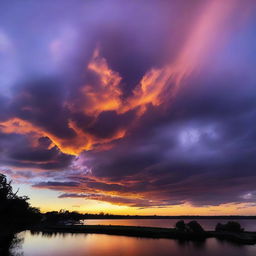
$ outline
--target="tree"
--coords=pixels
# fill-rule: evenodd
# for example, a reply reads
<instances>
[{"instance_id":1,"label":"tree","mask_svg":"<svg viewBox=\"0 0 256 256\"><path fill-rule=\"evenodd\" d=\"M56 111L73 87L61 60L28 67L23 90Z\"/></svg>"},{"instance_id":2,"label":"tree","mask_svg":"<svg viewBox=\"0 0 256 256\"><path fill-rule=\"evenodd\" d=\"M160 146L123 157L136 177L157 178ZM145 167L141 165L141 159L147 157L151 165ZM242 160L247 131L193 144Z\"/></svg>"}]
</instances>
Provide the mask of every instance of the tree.
<instances>
[{"instance_id":1,"label":"tree","mask_svg":"<svg viewBox=\"0 0 256 256\"><path fill-rule=\"evenodd\" d=\"M186 225L184 221L185 220L181 220L179 221L175 224L175 228L179 231L185 232L186 230Z\"/></svg>"},{"instance_id":2,"label":"tree","mask_svg":"<svg viewBox=\"0 0 256 256\"><path fill-rule=\"evenodd\" d=\"M35 223L40 220L41 216L39 209L30 206L28 202L29 198L25 196L18 196L17 192L13 192L13 189L11 184L12 182L7 180L6 176L0 173L0 227L6 227L15 229L27 226Z\"/></svg>"},{"instance_id":3,"label":"tree","mask_svg":"<svg viewBox=\"0 0 256 256\"><path fill-rule=\"evenodd\" d=\"M16 197L16 193L13 193L12 187L11 185L11 181L8 182L5 175L1 174L0 175L0 202L6 202L6 200L15 198Z\"/></svg>"},{"instance_id":4,"label":"tree","mask_svg":"<svg viewBox=\"0 0 256 256\"><path fill-rule=\"evenodd\" d=\"M175 226L178 231L185 232L194 233L199 234L204 232L204 230L201 226L197 221L190 221L190 222L186 224L183 220L181 220L177 222Z\"/></svg>"},{"instance_id":5,"label":"tree","mask_svg":"<svg viewBox=\"0 0 256 256\"><path fill-rule=\"evenodd\" d=\"M187 226L189 230L190 231L194 233L203 233L204 231L204 230L200 224L196 221L190 221L187 225Z\"/></svg>"},{"instance_id":6,"label":"tree","mask_svg":"<svg viewBox=\"0 0 256 256\"><path fill-rule=\"evenodd\" d=\"M244 231L243 227L242 229L240 223L234 221L230 221L225 224L218 223L216 226L215 230L219 232L223 231L230 232L238 232L236 233L242 232Z\"/></svg>"},{"instance_id":7,"label":"tree","mask_svg":"<svg viewBox=\"0 0 256 256\"><path fill-rule=\"evenodd\" d=\"M62 209L58 212L59 211L54 211L48 212L44 214L44 223L47 224L57 224L61 222L69 221L73 221L76 222L83 218L83 215L82 215L75 211L70 212Z\"/></svg>"}]
</instances>

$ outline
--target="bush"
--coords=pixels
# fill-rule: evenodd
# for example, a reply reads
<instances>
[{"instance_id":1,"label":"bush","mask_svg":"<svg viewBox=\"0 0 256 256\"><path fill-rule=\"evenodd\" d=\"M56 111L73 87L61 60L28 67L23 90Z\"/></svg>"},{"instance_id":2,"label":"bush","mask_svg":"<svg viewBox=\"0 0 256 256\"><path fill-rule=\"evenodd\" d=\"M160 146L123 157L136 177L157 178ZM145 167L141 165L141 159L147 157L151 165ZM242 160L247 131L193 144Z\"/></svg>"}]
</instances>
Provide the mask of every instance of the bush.
<instances>
[{"instance_id":1,"label":"bush","mask_svg":"<svg viewBox=\"0 0 256 256\"><path fill-rule=\"evenodd\" d=\"M182 232L186 231L186 225L184 221L182 220L179 221L175 224L175 228L179 231L184 231Z\"/></svg>"},{"instance_id":2,"label":"bush","mask_svg":"<svg viewBox=\"0 0 256 256\"><path fill-rule=\"evenodd\" d=\"M178 221L175 225L175 227L178 231L185 232L200 233L204 232L204 230L198 222L194 221L192 221L186 224L185 223L183 220Z\"/></svg>"},{"instance_id":3,"label":"bush","mask_svg":"<svg viewBox=\"0 0 256 256\"><path fill-rule=\"evenodd\" d=\"M68 221L72 221L76 222L82 219L82 215L75 211L71 212L64 210L60 210L59 212L57 211L48 212L44 214L44 222L50 224L56 224L62 222Z\"/></svg>"},{"instance_id":4,"label":"bush","mask_svg":"<svg viewBox=\"0 0 256 256\"><path fill-rule=\"evenodd\" d=\"M230 221L225 224L218 223L215 228L216 231L220 231L233 232L240 233L238 232L242 232L244 231L243 227L242 229L240 223L234 221Z\"/></svg>"},{"instance_id":5,"label":"bush","mask_svg":"<svg viewBox=\"0 0 256 256\"><path fill-rule=\"evenodd\" d=\"M189 230L190 231L194 233L200 233L204 232L204 230L199 223L195 221L192 221L188 223L187 226Z\"/></svg>"}]
</instances>

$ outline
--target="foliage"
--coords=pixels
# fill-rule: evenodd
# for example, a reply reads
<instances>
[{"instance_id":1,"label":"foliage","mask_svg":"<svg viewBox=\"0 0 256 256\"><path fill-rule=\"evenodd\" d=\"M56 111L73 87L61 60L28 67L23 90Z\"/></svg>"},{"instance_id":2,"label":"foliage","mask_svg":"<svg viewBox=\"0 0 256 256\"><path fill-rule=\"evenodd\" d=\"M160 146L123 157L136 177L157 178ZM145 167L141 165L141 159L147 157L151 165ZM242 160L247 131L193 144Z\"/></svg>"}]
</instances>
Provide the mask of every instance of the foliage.
<instances>
[{"instance_id":1,"label":"foliage","mask_svg":"<svg viewBox=\"0 0 256 256\"><path fill-rule=\"evenodd\" d=\"M204 230L201 226L197 221L192 221L188 223L187 226L190 232L196 233L200 233L204 232Z\"/></svg>"},{"instance_id":2,"label":"foliage","mask_svg":"<svg viewBox=\"0 0 256 256\"><path fill-rule=\"evenodd\" d=\"M240 223L234 221L230 221L225 224L218 223L216 226L215 230L218 231L235 232L240 233L238 232L242 232L244 231L243 227L242 229Z\"/></svg>"},{"instance_id":3,"label":"foliage","mask_svg":"<svg viewBox=\"0 0 256 256\"><path fill-rule=\"evenodd\" d=\"M7 227L10 229L22 228L35 223L39 221L41 217L39 209L30 206L28 202L29 198L25 196L17 196L17 192L13 192L13 187L12 189L11 181L7 181L6 175L0 174L0 227Z\"/></svg>"},{"instance_id":4,"label":"foliage","mask_svg":"<svg viewBox=\"0 0 256 256\"><path fill-rule=\"evenodd\" d=\"M84 217L76 211L71 212L64 210L60 210L59 212L57 211L48 212L44 214L44 222L48 224L57 223L68 221L78 221Z\"/></svg>"},{"instance_id":5,"label":"foliage","mask_svg":"<svg viewBox=\"0 0 256 256\"><path fill-rule=\"evenodd\" d=\"M184 231L182 232L186 231L186 225L184 221L185 220L181 220L179 221L175 224L175 228L179 231Z\"/></svg>"},{"instance_id":6,"label":"foliage","mask_svg":"<svg viewBox=\"0 0 256 256\"><path fill-rule=\"evenodd\" d=\"M190 222L186 224L183 220L178 221L175 225L175 227L178 231L182 232L197 233L197 234L199 233L203 233L204 231L204 230L201 226L197 221L190 221Z\"/></svg>"}]
</instances>

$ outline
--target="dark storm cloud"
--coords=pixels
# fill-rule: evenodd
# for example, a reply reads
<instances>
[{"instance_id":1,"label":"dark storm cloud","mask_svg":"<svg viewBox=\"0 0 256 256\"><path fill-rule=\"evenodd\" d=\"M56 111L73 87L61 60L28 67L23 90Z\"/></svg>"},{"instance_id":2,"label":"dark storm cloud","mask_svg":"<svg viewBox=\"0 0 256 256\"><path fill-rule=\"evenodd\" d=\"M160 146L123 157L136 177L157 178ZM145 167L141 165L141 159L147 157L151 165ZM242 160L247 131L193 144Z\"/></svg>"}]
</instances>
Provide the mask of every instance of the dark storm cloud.
<instances>
[{"instance_id":1,"label":"dark storm cloud","mask_svg":"<svg viewBox=\"0 0 256 256\"><path fill-rule=\"evenodd\" d=\"M25 136L14 134L4 134L0 133L0 147L1 157L0 157L2 165L7 165L14 167L24 167L28 168L49 169L57 169L57 170L65 168L69 166L74 158L73 156L68 155L64 154L56 147L48 148L49 144L49 139L43 137L39 138L38 144L36 147L31 145L29 138Z\"/></svg>"},{"instance_id":2,"label":"dark storm cloud","mask_svg":"<svg viewBox=\"0 0 256 256\"><path fill-rule=\"evenodd\" d=\"M80 184L79 183L73 182L52 182L48 181L50 182L41 182L34 185L33 186L33 187L42 188L46 187L49 188L54 187L52 188L57 187L76 187Z\"/></svg>"},{"instance_id":3,"label":"dark storm cloud","mask_svg":"<svg viewBox=\"0 0 256 256\"><path fill-rule=\"evenodd\" d=\"M18 167L27 167L31 168L48 169L60 169L67 168L70 164L73 158L72 156L61 153L56 147L49 150L34 150L24 149L22 149L27 151L25 152L13 152L8 156L9 158L10 159L6 161L6 164Z\"/></svg>"},{"instance_id":4,"label":"dark storm cloud","mask_svg":"<svg viewBox=\"0 0 256 256\"><path fill-rule=\"evenodd\" d=\"M111 19L106 25L101 25L99 39L102 44L102 55L107 58L112 69L120 73L123 79L122 87L124 91L124 95L129 95L134 87L138 84L142 76L153 66L163 65L163 62L167 61L167 57L175 58L177 53L182 45L185 36L177 30L185 22L195 15L199 1L193 2L193 8L190 8L190 4L183 1L173 1L172 3L167 1L161 1L157 3L153 1L143 2L143 7L132 1L125 3L121 3L116 0L114 9L118 11L111 15ZM183 12L178 12L184 5ZM189 25L185 29L189 30ZM171 33L173 36L169 37Z\"/></svg>"},{"instance_id":5,"label":"dark storm cloud","mask_svg":"<svg viewBox=\"0 0 256 256\"><path fill-rule=\"evenodd\" d=\"M0 95L0 110L1 108L0 115L0 121L3 120L7 119L5 118L8 117L8 99L5 97Z\"/></svg>"},{"instance_id":6,"label":"dark storm cloud","mask_svg":"<svg viewBox=\"0 0 256 256\"><path fill-rule=\"evenodd\" d=\"M146 8L137 8L137 4L133 3L125 4L127 8L115 1L116 5L110 7L109 4L101 3L102 8L98 8L98 4L78 2L73 8L66 8L69 4L62 5L46 2L41 5L30 0L24 4L11 5L6 3L2 5L10 11L2 15L3 25L3 31L9 39L10 43L14 45L16 62L22 74L22 79L17 80L9 98L8 113L4 119L19 118L30 123L43 131L43 137L48 133L61 139L76 139L76 134L69 124L69 120L73 120L79 128L95 137L104 138L112 136L131 123L133 118L133 111L123 114L118 114L113 111L102 112L96 119L82 112L82 105L84 101L80 89L85 83L92 83L96 89L100 81L98 76L85 71L86 66L90 60L97 45L101 48L102 55L107 58L110 66L122 75L123 97L126 93L125 84L132 89L136 84L138 80L152 65L156 65L156 56L161 56L157 62L161 63L165 58L163 43L168 36L166 32L170 27L165 25L170 16L161 14L166 8L166 4L147 3ZM156 16L154 24L158 29L144 30L148 17ZM43 14L33 19L33 27L29 25L30 21L25 13L29 10L33 10L32 17L40 10ZM70 111L66 104L75 100L78 104L77 109ZM127 23L129 15L123 12L136 13L136 18ZM9 21L11 15L17 15L18 21L16 25ZM81 16L77 15L76 11L91 14ZM73 142L61 142L57 145L64 144L77 144ZM57 11L64 14L60 16L56 16ZM20 7L23 11L17 14ZM132 67L133 71L129 71L128 67ZM104 15L102 15L101 9L104 9ZM129 41L133 41L132 48ZM31 48L31 41L35 46ZM113 51L119 47L120 51ZM164 52L159 55L160 49ZM154 11L155 6L159 12ZM158 31L158 37L154 31ZM67 154L70 150L64 150Z\"/></svg>"},{"instance_id":7,"label":"dark storm cloud","mask_svg":"<svg viewBox=\"0 0 256 256\"><path fill-rule=\"evenodd\" d=\"M71 194L66 193L61 195L60 194L59 198L82 198L90 200L94 200L107 202L113 204L120 205L124 205L132 207L137 207L141 208L146 207L161 207L166 205L162 203L164 202L157 202L157 205L156 204L156 202L149 202L148 200L132 198L128 198L116 196L111 196L100 194L77 194L69 193Z\"/></svg>"},{"instance_id":8,"label":"dark storm cloud","mask_svg":"<svg viewBox=\"0 0 256 256\"><path fill-rule=\"evenodd\" d=\"M85 154L88 159L84 164L92 168L94 176L110 181L124 184L111 192L140 194L146 197L150 196L156 200L165 199L168 203L177 202L190 202L196 205L218 205L222 203L235 203L253 201L251 197L242 197L254 189L256 178L255 172L256 164L254 156L256 152L255 143L255 131L253 123L256 117L256 101L253 87L248 80L245 86L240 86L241 82L238 78L234 79L237 75L216 80L215 76L203 80L199 77L193 81L190 88L181 92L174 104L162 115L161 110L157 112L151 111L149 117L145 116L140 125L128 139L124 139L119 145L107 152L93 152ZM199 87L194 85L200 81ZM109 191L105 187L101 191ZM236 90L232 90L235 86Z\"/></svg>"},{"instance_id":9,"label":"dark storm cloud","mask_svg":"<svg viewBox=\"0 0 256 256\"><path fill-rule=\"evenodd\" d=\"M68 114L66 110L63 105L65 100L65 87L58 81L53 79L49 80L39 79L33 81L25 82L24 85L18 85L15 91L16 98L14 97L10 106L14 117L17 117L30 122L35 125L40 127L44 127L46 131L47 131L58 137L63 138L69 138L75 135L73 131L68 127L67 120Z\"/></svg>"},{"instance_id":10,"label":"dark storm cloud","mask_svg":"<svg viewBox=\"0 0 256 256\"><path fill-rule=\"evenodd\" d=\"M121 115L119 115L114 111L103 111L97 118L93 125L87 129L87 131L97 136L102 138L109 137L113 136L119 129L124 128L130 125L131 121L133 120L135 116L135 112L131 111Z\"/></svg>"}]
</instances>

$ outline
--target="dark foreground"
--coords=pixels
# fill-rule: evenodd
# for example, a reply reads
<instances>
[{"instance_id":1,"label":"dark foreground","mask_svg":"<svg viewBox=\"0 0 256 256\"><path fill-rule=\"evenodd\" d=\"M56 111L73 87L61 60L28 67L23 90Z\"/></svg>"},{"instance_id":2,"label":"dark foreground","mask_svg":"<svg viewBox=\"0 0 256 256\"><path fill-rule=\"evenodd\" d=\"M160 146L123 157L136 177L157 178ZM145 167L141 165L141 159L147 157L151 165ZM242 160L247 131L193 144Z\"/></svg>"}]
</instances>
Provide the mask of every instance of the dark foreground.
<instances>
[{"instance_id":1,"label":"dark foreground","mask_svg":"<svg viewBox=\"0 0 256 256\"><path fill-rule=\"evenodd\" d=\"M215 238L220 240L224 240L236 243L241 244L251 245L256 244L256 232L243 232L239 233L229 232L205 231L200 233L194 233L182 232L175 229L167 228L146 227L126 226L119 226L107 225L109 226L101 225L71 225L67 226L63 225L56 225L54 226L40 227L32 228L31 231L34 232L40 232L48 234L57 233L83 233L90 234L88 233L100 234L117 235L130 236L152 238L165 238L183 240L204 240L208 238Z\"/></svg>"}]
</instances>

